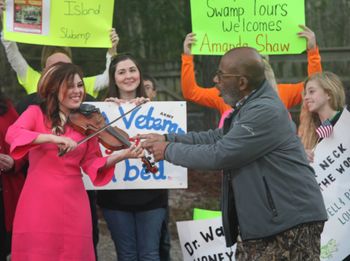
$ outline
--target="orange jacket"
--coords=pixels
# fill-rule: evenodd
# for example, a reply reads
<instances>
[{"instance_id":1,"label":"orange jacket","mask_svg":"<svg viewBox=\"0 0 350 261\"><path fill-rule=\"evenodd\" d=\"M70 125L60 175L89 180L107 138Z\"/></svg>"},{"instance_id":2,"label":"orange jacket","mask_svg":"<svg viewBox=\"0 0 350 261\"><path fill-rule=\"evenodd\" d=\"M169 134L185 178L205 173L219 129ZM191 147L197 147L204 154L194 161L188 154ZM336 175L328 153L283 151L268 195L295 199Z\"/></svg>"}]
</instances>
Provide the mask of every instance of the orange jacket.
<instances>
[{"instance_id":1,"label":"orange jacket","mask_svg":"<svg viewBox=\"0 0 350 261\"><path fill-rule=\"evenodd\" d=\"M224 100L219 95L219 91L214 87L208 88L204 88L197 85L194 73L194 67L193 56L191 55L182 54L181 86L184 98L189 101L218 110L222 114L226 111L232 109L229 105L225 104ZM278 93L280 98L286 107L288 109L289 109L296 105L301 103L302 100L303 82L292 84L278 84ZM311 50L308 50L308 75L322 71L321 62L321 58L317 47Z\"/></svg>"}]
</instances>

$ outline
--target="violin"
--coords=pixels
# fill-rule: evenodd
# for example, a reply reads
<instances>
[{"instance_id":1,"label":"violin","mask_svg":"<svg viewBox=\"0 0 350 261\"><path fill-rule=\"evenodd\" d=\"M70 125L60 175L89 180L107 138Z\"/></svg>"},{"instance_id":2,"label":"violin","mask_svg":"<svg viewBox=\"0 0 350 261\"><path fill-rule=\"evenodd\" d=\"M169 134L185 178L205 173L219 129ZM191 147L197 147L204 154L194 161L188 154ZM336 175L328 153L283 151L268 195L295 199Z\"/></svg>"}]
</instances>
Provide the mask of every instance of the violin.
<instances>
[{"instance_id":1,"label":"violin","mask_svg":"<svg viewBox=\"0 0 350 261\"><path fill-rule=\"evenodd\" d=\"M81 104L79 109L73 111L69 114L68 119L68 123L77 131L87 136L85 138L78 142L78 145L82 144L92 137L97 136L100 143L105 147L110 150L115 151L120 150L131 147L131 143L129 140L129 136L126 132L119 128L110 126L112 124L129 113L133 110L140 106L141 104L135 107L120 117L106 125L103 115L99 112L101 111L93 105L89 104ZM146 157L142 157L143 166L147 172L150 172L154 174L158 172L158 168ZM65 152L58 154L61 156L65 154Z\"/></svg>"}]
</instances>

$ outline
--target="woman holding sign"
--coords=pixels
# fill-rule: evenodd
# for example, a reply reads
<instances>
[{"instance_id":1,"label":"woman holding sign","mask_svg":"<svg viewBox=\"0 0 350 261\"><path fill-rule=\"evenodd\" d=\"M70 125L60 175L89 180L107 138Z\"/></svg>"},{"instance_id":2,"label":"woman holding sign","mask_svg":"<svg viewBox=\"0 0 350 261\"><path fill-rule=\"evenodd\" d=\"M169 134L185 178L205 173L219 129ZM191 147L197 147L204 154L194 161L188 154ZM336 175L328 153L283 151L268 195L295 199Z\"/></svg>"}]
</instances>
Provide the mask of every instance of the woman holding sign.
<instances>
[{"instance_id":1,"label":"woman holding sign","mask_svg":"<svg viewBox=\"0 0 350 261\"><path fill-rule=\"evenodd\" d=\"M219 95L218 91L215 87L209 88L203 88L197 84L195 78L193 57L191 53L191 47L196 42L195 33L188 33L183 44L184 50L182 57L181 80L181 86L183 95L185 99L199 104L205 106L218 110L222 117L220 123L221 126L225 117L232 110L231 106L227 105ZM276 88L280 98L286 107L288 109L289 109L301 103L302 99L301 95L304 86L303 82L292 84L276 84L276 82L273 71L267 60L265 60L265 74L271 85ZM321 60L316 42L316 38L314 32L304 25L301 25L302 30L298 35L301 37L306 38L307 42L308 68L308 74L311 75L314 73L322 71Z\"/></svg>"},{"instance_id":2,"label":"woman holding sign","mask_svg":"<svg viewBox=\"0 0 350 261\"><path fill-rule=\"evenodd\" d=\"M299 130L299 135L305 148L309 161L313 163L314 155L314 151L317 143L331 135L334 126L340 118L345 105L345 94L343 85L338 76L330 72L316 73L305 80L305 85L303 107L301 114L301 118ZM350 261L350 255L343 259L345 261Z\"/></svg>"},{"instance_id":3,"label":"woman holding sign","mask_svg":"<svg viewBox=\"0 0 350 261\"><path fill-rule=\"evenodd\" d=\"M322 73L317 73L307 78L305 84L303 107L299 131L299 135L306 150L309 161L313 162L313 152L315 147L319 141L331 135L333 127L340 117L345 105L345 93L343 85L338 76L331 72L324 72Z\"/></svg>"},{"instance_id":4,"label":"woman holding sign","mask_svg":"<svg viewBox=\"0 0 350 261\"><path fill-rule=\"evenodd\" d=\"M11 66L16 73L18 80L25 90L28 95L36 92L38 83L41 73L36 71L29 65L20 52L16 43L12 41L8 41L3 38L3 34L1 34L1 40L5 50L7 58ZM108 49L106 56L106 70L101 74L84 78L87 93L95 97L97 97L99 91L105 89L108 85L108 69L111 57L116 54L117 46L120 38L113 27L109 32L109 36L111 41L112 47ZM43 46L41 57L41 65L43 70L56 62L72 62L72 55L70 47L50 46ZM2 18L0 15L0 22L2 22ZM3 7L3 3L0 3Z\"/></svg>"},{"instance_id":5,"label":"woman holding sign","mask_svg":"<svg viewBox=\"0 0 350 261\"><path fill-rule=\"evenodd\" d=\"M6 140L10 145L11 156L15 159L21 158L28 154L29 162L29 168L26 180L18 203L14 222L12 248L12 261L34 260L38 261L55 260L70 260L93 261L95 257L93 246L91 216L88 199L82 180L81 167L97 187L110 182L114 172L114 165L118 162L127 158L138 158L143 156L143 150L138 146L132 146L120 154L102 158L96 136L77 146L77 141L81 140L86 136L75 130L68 122L67 118L71 111L79 108L85 96L85 91L82 73L78 67L70 63L56 63L45 70L39 82L38 90L43 102L39 105L30 106L8 130ZM60 157L58 153L59 149L68 152Z\"/></svg>"},{"instance_id":6,"label":"woman holding sign","mask_svg":"<svg viewBox=\"0 0 350 261\"><path fill-rule=\"evenodd\" d=\"M101 190L97 192L98 204L102 207L103 213L115 245L118 261L141 260L159 260L159 248L162 225L166 217L166 210L168 199L167 189L144 189L140 190L132 189L125 189L123 190ZM109 83L109 93L110 97L106 101L115 102L119 104L125 102L139 103L147 97L144 89L142 73L140 67L134 58L128 54L120 54L112 59L109 71L110 82Z\"/></svg>"}]
</instances>

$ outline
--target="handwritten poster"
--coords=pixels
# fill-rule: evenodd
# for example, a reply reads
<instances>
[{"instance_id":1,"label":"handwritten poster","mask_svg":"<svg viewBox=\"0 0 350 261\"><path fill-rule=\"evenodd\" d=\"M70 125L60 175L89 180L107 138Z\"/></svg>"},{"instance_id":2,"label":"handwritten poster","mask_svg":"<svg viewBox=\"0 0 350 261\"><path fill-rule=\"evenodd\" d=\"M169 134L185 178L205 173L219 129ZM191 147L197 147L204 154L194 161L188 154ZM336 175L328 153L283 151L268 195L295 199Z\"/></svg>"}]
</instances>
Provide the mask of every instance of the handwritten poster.
<instances>
[{"instance_id":1,"label":"handwritten poster","mask_svg":"<svg viewBox=\"0 0 350 261\"><path fill-rule=\"evenodd\" d=\"M4 17L4 39L24 43L41 44L59 46L82 47L100 47L109 48L111 44L109 37L109 32L112 27L114 4L113 0L37 0L6 0L6 9Z\"/></svg>"},{"instance_id":2,"label":"handwritten poster","mask_svg":"<svg viewBox=\"0 0 350 261\"><path fill-rule=\"evenodd\" d=\"M316 179L321 189L328 215L328 220L321 235L321 260L326 261L337 261L342 260L350 254L350 250L348 246L348 239L350 232L350 136L348 131L350 124L350 112L344 109L340 118L335 126L331 136L321 141L317 146L315 150L315 157L312 165L315 170ZM229 249L225 247L225 242L222 230L222 222L221 218L177 222L177 227L184 260L235 260L230 251L235 252L235 246Z\"/></svg>"},{"instance_id":3,"label":"handwritten poster","mask_svg":"<svg viewBox=\"0 0 350 261\"><path fill-rule=\"evenodd\" d=\"M126 189L163 188L187 188L187 169L179 166L176 166L166 161L161 161L154 164L158 167L158 172L154 174L146 171L140 159L128 159L116 164L115 175L110 183L101 187L94 187L90 179L87 175L83 175L84 184L87 189ZM177 133L179 134L187 132L186 111L186 102L149 102L136 109L112 125L117 127L125 131L131 137L139 133L157 133L161 134L170 133ZM136 105L127 103L119 106L111 102L87 102L99 108L107 123L112 121L132 109ZM113 153L121 153L117 151L113 152L100 145L103 156L109 155Z\"/></svg>"},{"instance_id":4,"label":"handwritten poster","mask_svg":"<svg viewBox=\"0 0 350 261\"><path fill-rule=\"evenodd\" d=\"M302 30L297 26L305 23L305 19L304 0L253 0L249 1L243 0L191 0L192 32L196 33L197 42L192 48L192 54L215 55L221 55L233 48L238 47L248 46L256 48L260 53L267 54L293 54L300 53L306 49L306 39L298 38L297 33Z\"/></svg>"},{"instance_id":5,"label":"handwritten poster","mask_svg":"<svg viewBox=\"0 0 350 261\"><path fill-rule=\"evenodd\" d=\"M184 261L203 260L220 260L231 261L235 260L235 251L236 245L227 249L226 245L223 230L221 217L219 218L198 220L192 221L187 221L177 222L177 228L179 236L180 243Z\"/></svg>"},{"instance_id":6,"label":"handwritten poster","mask_svg":"<svg viewBox=\"0 0 350 261\"><path fill-rule=\"evenodd\" d=\"M317 146L315 150L315 159L312 165L315 170L317 180L323 195L328 216L328 220L325 225L321 238L321 259L329 261L337 261L341 260L350 254L348 239L350 232L350 137L349 133L350 119L350 114L345 108L340 118L335 126L331 136L321 141Z\"/></svg>"}]
</instances>

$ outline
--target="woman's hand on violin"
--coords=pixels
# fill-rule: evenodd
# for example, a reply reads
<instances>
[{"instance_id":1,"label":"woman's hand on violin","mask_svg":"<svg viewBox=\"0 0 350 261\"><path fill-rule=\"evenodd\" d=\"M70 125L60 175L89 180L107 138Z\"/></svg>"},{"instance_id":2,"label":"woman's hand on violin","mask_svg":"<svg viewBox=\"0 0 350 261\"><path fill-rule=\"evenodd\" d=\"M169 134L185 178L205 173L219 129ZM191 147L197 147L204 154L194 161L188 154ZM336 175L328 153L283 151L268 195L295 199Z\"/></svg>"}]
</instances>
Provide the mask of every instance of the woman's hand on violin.
<instances>
[{"instance_id":1,"label":"woman's hand on violin","mask_svg":"<svg viewBox=\"0 0 350 261\"><path fill-rule=\"evenodd\" d=\"M123 150L121 153L113 154L107 158L106 164L105 167L109 167L113 166L119 162L129 158L141 158L145 156L144 150L140 144L137 145L133 144L128 148Z\"/></svg>"},{"instance_id":2,"label":"woman's hand on violin","mask_svg":"<svg viewBox=\"0 0 350 261\"><path fill-rule=\"evenodd\" d=\"M124 155L125 159L132 158L141 158L145 156L145 154L144 150L141 145L141 144L136 145L135 143L128 148L124 150Z\"/></svg>"},{"instance_id":3,"label":"woman's hand on violin","mask_svg":"<svg viewBox=\"0 0 350 261\"><path fill-rule=\"evenodd\" d=\"M130 100L130 101L128 102L133 103L137 106L144 103L149 102L150 100L149 98L141 97L137 97L135 98Z\"/></svg>"},{"instance_id":4,"label":"woman's hand on violin","mask_svg":"<svg viewBox=\"0 0 350 261\"><path fill-rule=\"evenodd\" d=\"M77 147L77 142L68 137L63 136L59 136L53 135L53 143L57 144L59 148L60 151L64 151L66 153L73 150Z\"/></svg>"},{"instance_id":5,"label":"woman's hand on violin","mask_svg":"<svg viewBox=\"0 0 350 261\"><path fill-rule=\"evenodd\" d=\"M52 143L57 145L60 151L59 155L61 156L70 151L71 151L77 147L77 142L68 137L63 136L59 136L52 134L39 134L35 140L34 139L33 144L37 144Z\"/></svg>"}]
</instances>

